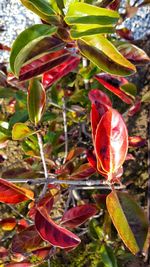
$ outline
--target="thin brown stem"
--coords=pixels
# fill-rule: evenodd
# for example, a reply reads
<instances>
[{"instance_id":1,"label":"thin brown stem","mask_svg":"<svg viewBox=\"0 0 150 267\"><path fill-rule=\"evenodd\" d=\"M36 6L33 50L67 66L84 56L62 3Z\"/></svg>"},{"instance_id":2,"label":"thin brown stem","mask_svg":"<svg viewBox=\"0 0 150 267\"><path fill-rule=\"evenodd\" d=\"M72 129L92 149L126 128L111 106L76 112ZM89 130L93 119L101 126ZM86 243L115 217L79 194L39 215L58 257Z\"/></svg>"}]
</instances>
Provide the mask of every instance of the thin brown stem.
<instances>
[{"instance_id":1,"label":"thin brown stem","mask_svg":"<svg viewBox=\"0 0 150 267\"><path fill-rule=\"evenodd\" d=\"M63 115L64 129L65 143L65 153L63 163L65 163L68 153L68 137L67 122L66 108L66 104L64 96L62 99L63 103Z\"/></svg>"}]
</instances>

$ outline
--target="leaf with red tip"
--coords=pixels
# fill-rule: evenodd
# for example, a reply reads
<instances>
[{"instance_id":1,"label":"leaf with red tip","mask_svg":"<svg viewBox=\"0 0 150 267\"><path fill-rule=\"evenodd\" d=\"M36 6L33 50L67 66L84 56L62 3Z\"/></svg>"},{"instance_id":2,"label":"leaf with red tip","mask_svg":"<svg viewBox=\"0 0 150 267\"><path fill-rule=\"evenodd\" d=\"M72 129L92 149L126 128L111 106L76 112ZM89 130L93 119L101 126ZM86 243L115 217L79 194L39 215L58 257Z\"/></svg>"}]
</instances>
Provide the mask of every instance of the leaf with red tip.
<instances>
[{"instance_id":1,"label":"leaf with red tip","mask_svg":"<svg viewBox=\"0 0 150 267\"><path fill-rule=\"evenodd\" d=\"M130 108L128 112L128 116L133 116L138 112L140 111L141 107L141 101L139 98L134 105Z\"/></svg>"},{"instance_id":2,"label":"leaf with red tip","mask_svg":"<svg viewBox=\"0 0 150 267\"><path fill-rule=\"evenodd\" d=\"M27 228L14 236L12 242L12 249L13 253L18 253L22 254L31 251L33 249L37 248L43 241L39 234L38 233L34 225L32 225Z\"/></svg>"},{"instance_id":3,"label":"leaf with red tip","mask_svg":"<svg viewBox=\"0 0 150 267\"><path fill-rule=\"evenodd\" d=\"M91 204L85 204L83 205L77 206L70 209L66 211L62 218L62 224L67 227L72 228L72 229L77 227L78 226L79 226L85 222L90 218L94 216L97 212L97 209L95 205Z\"/></svg>"},{"instance_id":4,"label":"leaf with red tip","mask_svg":"<svg viewBox=\"0 0 150 267\"><path fill-rule=\"evenodd\" d=\"M100 75L96 75L95 77L103 86L116 95L123 101L128 104L132 104L134 99L133 95L126 93L121 87L129 82L124 78L115 76L114 76L107 74L98 74Z\"/></svg>"},{"instance_id":5,"label":"leaf with red tip","mask_svg":"<svg viewBox=\"0 0 150 267\"><path fill-rule=\"evenodd\" d=\"M139 136L131 136L128 138L129 142L129 147L135 147L136 148L144 146L146 144L147 140Z\"/></svg>"},{"instance_id":6,"label":"leaf with red tip","mask_svg":"<svg viewBox=\"0 0 150 267\"><path fill-rule=\"evenodd\" d=\"M28 111L30 120L36 125L39 123L41 119L44 112L45 107L46 103L46 94L45 90L40 82L36 79L32 79L29 84L28 93L27 101L28 107Z\"/></svg>"},{"instance_id":7,"label":"leaf with red tip","mask_svg":"<svg viewBox=\"0 0 150 267\"><path fill-rule=\"evenodd\" d=\"M128 43L124 44L123 44L118 47L119 52L126 58L132 62L133 64L138 65L145 65L145 64L150 62L150 58L148 56L143 50L136 46L132 44Z\"/></svg>"},{"instance_id":8,"label":"leaf with red tip","mask_svg":"<svg viewBox=\"0 0 150 267\"><path fill-rule=\"evenodd\" d=\"M34 197L34 193L30 190L22 187L18 187L18 186L12 184L12 183L0 178L0 202L11 204L16 204L25 201L29 199L33 199Z\"/></svg>"},{"instance_id":9,"label":"leaf with red tip","mask_svg":"<svg viewBox=\"0 0 150 267\"><path fill-rule=\"evenodd\" d=\"M80 240L76 235L64 228L56 224L50 217L47 212L45 208L41 207L38 207L37 210L35 217L35 225L37 229L38 232L42 238L44 240L55 246L62 248L71 248L78 246L80 242Z\"/></svg>"},{"instance_id":10,"label":"leaf with red tip","mask_svg":"<svg viewBox=\"0 0 150 267\"><path fill-rule=\"evenodd\" d=\"M70 56L66 61L57 66L51 70L43 74L43 78L42 81L44 88L48 88L49 87L55 82L61 78L65 76L72 71L77 67L80 61L80 59L78 57Z\"/></svg>"},{"instance_id":11,"label":"leaf with red tip","mask_svg":"<svg viewBox=\"0 0 150 267\"><path fill-rule=\"evenodd\" d=\"M71 179L78 180L82 179L86 179L88 178L96 172L96 170L88 163L86 163L82 165L72 173L69 177Z\"/></svg>"},{"instance_id":12,"label":"leaf with red tip","mask_svg":"<svg viewBox=\"0 0 150 267\"><path fill-rule=\"evenodd\" d=\"M8 218L0 220L0 226L2 229L2 230L6 231L10 231L14 229L17 223L15 218Z\"/></svg>"},{"instance_id":13,"label":"leaf with red tip","mask_svg":"<svg viewBox=\"0 0 150 267\"><path fill-rule=\"evenodd\" d=\"M113 109L109 109L102 117L97 127L97 129L95 139L95 145L96 155L101 164L103 170L108 173L112 173L118 170L119 167L121 167L126 157L127 152L128 148L128 134L126 126L124 121L122 117L117 110Z\"/></svg>"}]
</instances>

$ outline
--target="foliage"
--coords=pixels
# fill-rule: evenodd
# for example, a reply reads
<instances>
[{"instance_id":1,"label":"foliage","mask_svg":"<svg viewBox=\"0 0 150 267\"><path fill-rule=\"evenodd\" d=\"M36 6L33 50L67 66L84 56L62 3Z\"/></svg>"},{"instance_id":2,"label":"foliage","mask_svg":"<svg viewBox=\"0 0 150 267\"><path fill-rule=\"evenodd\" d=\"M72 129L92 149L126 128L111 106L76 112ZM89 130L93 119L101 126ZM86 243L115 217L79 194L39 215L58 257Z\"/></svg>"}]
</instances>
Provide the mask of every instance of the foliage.
<instances>
[{"instance_id":1,"label":"foliage","mask_svg":"<svg viewBox=\"0 0 150 267\"><path fill-rule=\"evenodd\" d=\"M124 244L134 255L147 253L148 239L148 222L143 210L126 191L127 184L123 180L123 164L128 159L132 159L132 155L127 153L129 147L135 148L146 144L146 140L139 136L129 136L126 124L118 104L117 111L113 106L113 102L109 92L113 93L125 103L127 116L132 116L139 111L143 103L150 101L147 93L141 100L136 94L136 87L125 77L136 73L136 65L146 64L150 60L145 52L128 41L130 33L126 30L119 30L115 28L123 21L118 12L118 1L102 1L101 3L93 1L63 0L58 1L36 0L21 0L22 4L40 17L42 23L28 28L19 35L12 46L10 56L10 72L0 71L0 97L7 105L7 112L0 122L0 148L5 148L10 140L18 141L23 151L23 162L27 164L25 168L13 168L11 173L2 170L0 182L0 202L9 205L15 205L17 215L22 207L25 211L21 221L17 218L5 218L0 221L1 231L11 231L12 235L4 247L0 247L1 262L5 267L18 266L26 267L35 266L44 266L43 264L62 249L66 253L70 252L77 247L82 246L80 236L87 234L90 241L82 255L95 253L96 257L89 256L87 266L95 266L118 267L125 249ZM85 189L94 190L87 194L87 198L77 193ZM1 44L1 49L10 50Z\"/></svg>"}]
</instances>

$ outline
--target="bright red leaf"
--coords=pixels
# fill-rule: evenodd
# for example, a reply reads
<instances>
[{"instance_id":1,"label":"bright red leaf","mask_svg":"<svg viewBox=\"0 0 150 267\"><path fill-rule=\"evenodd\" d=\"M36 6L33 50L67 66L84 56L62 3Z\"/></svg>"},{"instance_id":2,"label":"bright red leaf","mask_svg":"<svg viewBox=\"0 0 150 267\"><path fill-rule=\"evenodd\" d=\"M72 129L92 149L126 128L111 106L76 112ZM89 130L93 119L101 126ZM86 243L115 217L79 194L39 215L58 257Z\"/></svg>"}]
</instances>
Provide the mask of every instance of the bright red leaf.
<instances>
[{"instance_id":1,"label":"bright red leaf","mask_svg":"<svg viewBox=\"0 0 150 267\"><path fill-rule=\"evenodd\" d=\"M44 207L38 207L37 210L35 217L35 225L37 229L38 232L42 238L44 240L55 246L62 248L69 248L78 246L80 242L80 240L76 235L64 228L58 225L51 219L46 210Z\"/></svg>"},{"instance_id":2,"label":"bright red leaf","mask_svg":"<svg viewBox=\"0 0 150 267\"><path fill-rule=\"evenodd\" d=\"M122 165L126 157L127 152L128 148L128 134L126 126L124 121L121 115L114 109L109 109L103 116L98 125L97 128L95 139L95 148L97 157L100 162L101 165L103 170L108 173L113 173L119 169Z\"/></svg>"},{"instance_id":3,"label":"bright red leaf","mask_svg":"<svg viewBox=\"0 0 150 267\"><path fill-rule=\"evenodd\" d=\"M85 222L90 218L94 216L97 212L97 209L95 205L91 204L84 204L86 205L82 205L75 207L74 207L66 211L62 218L62 224L70 228L77 228L75 227L79 226Z\"/></svg>"},{"instance_id":4,"label":"bright red leaf","mask_svg":"<svg viewBox=\"0 0 150 267\"><path fill-rule=\"evenodd\" d=\"M8 218L0 220L0 227L5 231L10 231L14 229L17 223L15 218Z\"/></svg>"},{"instance_id":5,"label":"bright red leaf","mask_svg":"<svg viewBox=\"0 0 150 267\"><path fill-rule=\"evenodd\" d=\"M95 76L95 77L103 86L116 95L123 101L128 104L132 104L133 102L133 97L125 92L121 87L122 86L128 83L127 79L120 77L114 76L107 74L103 74L103 73Z\"/></svg>"},{"instance_id":6,"label":"bright red leaf","mask_svg":"<svg viewBox=\"0 0 150 267\"><path fill-rule=\"evenodd\" d=\"M45 89L49 87L55 82L69 73L75 69L78 65L80 61L80 59L78 57L70 56L66 61L49 71L44 73L43 76L42 82Z\"/></svg>"},{"instance_id":7,"label":"bright red leaf","mask_svg":"<svg viewBox=\"0 0 150 267\"><path fill-rule=\"evenodd\" d=\"M34 198L34 194L31 190L21 187L19 187L5 180L0 178L0 202L11 204L16 204L25 201L29 199L33 199Z\"/></svg>"}]
</instances>

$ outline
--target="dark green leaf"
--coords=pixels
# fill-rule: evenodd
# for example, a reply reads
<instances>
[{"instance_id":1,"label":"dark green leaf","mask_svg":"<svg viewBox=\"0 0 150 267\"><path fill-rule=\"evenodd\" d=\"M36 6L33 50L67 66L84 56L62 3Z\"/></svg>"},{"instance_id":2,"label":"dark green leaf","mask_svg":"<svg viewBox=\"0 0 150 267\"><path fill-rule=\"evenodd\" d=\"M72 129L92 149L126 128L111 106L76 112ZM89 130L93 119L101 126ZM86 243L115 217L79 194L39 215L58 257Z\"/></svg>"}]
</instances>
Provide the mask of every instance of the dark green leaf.
<instances>
[{"instance_id":1,"label":"dark green leaf","mask_svg":"<svg viewBox=\"0 0 150 267\"><path fill-rule=\"evenodd\" d=\"M102 244L100 251L101 257L103 262L105 266L106 267L115 267L119 266L117 264L117 260L112 249L113 248L111 248L108 246L104 244Z\"/></svg>"}]
</instances>

